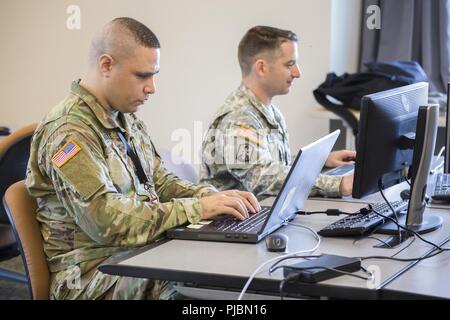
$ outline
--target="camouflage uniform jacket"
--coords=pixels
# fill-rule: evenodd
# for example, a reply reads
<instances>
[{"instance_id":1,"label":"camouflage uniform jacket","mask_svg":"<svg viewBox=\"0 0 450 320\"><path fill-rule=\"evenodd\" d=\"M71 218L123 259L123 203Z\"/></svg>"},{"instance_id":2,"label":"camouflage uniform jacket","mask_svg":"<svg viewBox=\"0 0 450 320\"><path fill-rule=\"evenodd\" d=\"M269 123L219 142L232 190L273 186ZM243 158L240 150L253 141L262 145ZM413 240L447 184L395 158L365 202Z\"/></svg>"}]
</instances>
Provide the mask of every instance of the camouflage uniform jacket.
<instances>
[{"instance_id":1,"label":"camouflage uniform jacket","mask_svg":"<svg viewBox=\"0 0 450 320\"><path fill-rule=\"evenodd\" d=\"M241 84L236 91L229 95L224 104L215 115L214 119L207 132L202 147L201 181L209 183L222 190L233 188L250 191L259 196L277 195L290 169L291 159L287 128L283 115L276 106L272 105L268 107L264 106L244 84ZM317 179L311 195L338 196L341 177L335 177L320 175Z\"/></svg>"},{"instance_id":2,"label":"camouflage uniform jacket","mask_svg":"<svg viewBox=\"0 0 450 320\"><path fill-rule=\"evenodd\" d=\"M63 299L96 299L112 288L120 277L106 275L96 270L97 266L111 256L150 243L166 230L189 221L194 224L199 221L202 213L199 198L203 195L217 190L210 186L196 185L180 179L165 169L151 142L144 125L135 115L116 112L107 112L91 94L74 81L69 96L55 107L40 124L33 137L26 181L30 194L38 200L37 216L44 242L44 248L51 276L50 298ZM146 189L139 181L132 161L127 155L125 147L117 135L117 130L121 131L136 152L150 183Z\"/></svg>"}]
</instances>

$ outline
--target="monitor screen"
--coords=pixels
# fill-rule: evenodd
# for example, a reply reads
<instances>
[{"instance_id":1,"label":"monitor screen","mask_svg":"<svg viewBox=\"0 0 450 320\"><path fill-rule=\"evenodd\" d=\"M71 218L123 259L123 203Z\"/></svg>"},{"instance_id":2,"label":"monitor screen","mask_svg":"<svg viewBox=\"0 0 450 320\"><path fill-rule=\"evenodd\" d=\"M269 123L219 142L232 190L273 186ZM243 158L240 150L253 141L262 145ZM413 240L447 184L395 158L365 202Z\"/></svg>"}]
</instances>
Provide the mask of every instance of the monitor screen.
<instances>
[{"instance_id":1,"label":"monitor screen","mask_svg":"<svg viewBox=\"0 0 450 320\"><path fill-rule=\"evenodd\" d=\"M402 136L415 133L419 106L428 104L428 83L422 82L364 96L361 104L360 125L357 143L357 154L356 158L353 188L353 198L360 198L378 191L378 183L380 179L382 184L386 188L405 180L407 176L407 170L412 163L413 153L412 148L402 148L401 143Z\"/></svg>"}]
</instances>

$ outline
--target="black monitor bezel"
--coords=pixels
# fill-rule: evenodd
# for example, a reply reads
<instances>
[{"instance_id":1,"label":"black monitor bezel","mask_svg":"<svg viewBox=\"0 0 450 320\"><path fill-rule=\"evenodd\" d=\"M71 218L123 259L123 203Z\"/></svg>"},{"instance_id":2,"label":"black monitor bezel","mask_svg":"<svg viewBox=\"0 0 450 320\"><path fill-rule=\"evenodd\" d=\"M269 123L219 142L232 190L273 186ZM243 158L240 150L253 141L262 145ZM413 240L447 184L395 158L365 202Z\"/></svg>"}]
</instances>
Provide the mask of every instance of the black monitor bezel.
<instances>
[{"instance_id":1,"label":"black monitor bezel","mask_svg":"<svg viewBox=\"0 0 450 320\"><path fill-rule=\"evenodd\" d=\"M361 106L360 121L357 145L357 153L355 165L354 179L352 197L355 198L362 198L378 191L378 185L371 186L367 187L368 182L366 177L364 176L368 169L367 170L366 158L370 156L368 153L369 151L366 142L368 133L367 130L373 130L368 128L369 122L370 109L377 100L384 99L418 90L425 87L428 93L428 83L424 82L417 83L383 91L364 96L361 100ZM413 154L411 149L410 161L405 166L405 170L412 162ZM416 107L415 119L417 120L419 104ZM400 180L400 168L397 173ZM394 184L393 183L386 185L386 188ZM392 174L390 178L391 178L397 174Z\"/></svg>"}]
</instances>

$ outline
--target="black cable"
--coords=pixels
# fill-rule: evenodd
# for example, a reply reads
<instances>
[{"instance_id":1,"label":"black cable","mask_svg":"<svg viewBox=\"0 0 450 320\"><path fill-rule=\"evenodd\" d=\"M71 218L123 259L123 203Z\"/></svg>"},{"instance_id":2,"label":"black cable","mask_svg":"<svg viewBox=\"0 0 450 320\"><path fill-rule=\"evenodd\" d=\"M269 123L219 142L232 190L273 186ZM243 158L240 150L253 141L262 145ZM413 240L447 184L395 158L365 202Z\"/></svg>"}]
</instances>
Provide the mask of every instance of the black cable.
<instances>
[{"instance_id":1,"label":"black cable","mask_svg":"<svg viewBox=\"0 0 450 320\"><path fill-rule=\"evenodd\" d=\"M294 256L284 257L275 262L269 269L269 273L271 273L275 270L274 268L281 262L285 260L292 259L302 258L304 259L317 258L322 257L322 254L318 255L314 255L304 256Z\"/></svg>"},{"instance_id":2,"label":"black cable","mask_svg":"<svg viewBox=\"0 0 450 320\"><path fill-rule=\"evenodd\" d=\"M408 262L421 261L433 257L446 251L447 250L439 250L432 254L429 254L423 257L413 258L397 258L389 256L377 256L357 257L353 257L356 258L361 259L361 261L372 259L385 260L390 260L402 262Z\"/></svg>"},{"instance_id":3,"label":"black cable","mask_svg":"<svg viewBox=\"0 0 450 320\"><path fill-rule=\"evenodd\" d=\"M389 201L387 199L385 196L383 191L384 187L382 184L382 181L381 176L378 181L378 185L379 191L384 200L388 206L389 206L393 213L396 221L399 221L398 217L396 212ZM400 231L398 228L399 234L399 236L401 236Z\"/></svg>"},{"instance_id":4,"label":"black cable","mask_svg":"<svg viewBox=\"0 0 450 320\"><path fill-rule=\"evenodd\" d=\"M390 248L392 247L389 243L383 240L373 236L369 235L368 236L362 237L358 239L355 239L353 242L353 246L356 242L361 241L365 239L373 239L379 241L381 243L382 243Z\"/></svg>"},{"instance_id":5,"label":"black cable","mask_svg":"<svg viewBox=\"0 0 450 320\"><path fill-rule=\"evenodd\" d=\"M310 212L304 211L298 211L296 212L295 213L295 214L300 215L305 215L320 214L326 214L326 211L314 211Z\"/></svg>"},{"instance_id":6,"label":"black cable","mask_svg":"<svg viewBox=\"0 0 450 320\"><path fill-rule=\"evenodd\" d=\"M280 292L280 300L283 300L284 295L283 291L284 289L284 285L289 282L297 280L299 278L299 274L292 274L294 273L290 274L280 282L279 288Z\"/></svg>"},{"instance_id":7,"label":"black cable","mask_svg":"<svg viewBox=\"0 0 450 320\"><path fill-rule=\"evenodd\" d=\"M338 209L328 209L325 211L310 211L312 212L304 211L297 211L296 214L299 215L304 215L321 214L325 214L329 216L337 216L342 214L352 216L350 215L355 215L360 214L359 212L355 213L352 213L344 212Z\"/></svg>"},{"instance_id":8,"label":"black cable","mask_svg":"<svg viewBox=\"0 0 450 320\"><path fill-rule=\"evenodd\" d=\"M418 237L422 241L431 245L437 249L446 251L450 250L450 248L443 248L425 239L418 233L417 232L403 226L396 221L390 217L384 215L378 212L372 208L372 211L378 215L393 222L394 223L400 228L408 232L409 233L411 233Z\"/></svg>"},{"instance_id":9,"label":"black cable","mask_svg":"<svg viewBox=\"0 0 450 320\"><path fill-rule=\"evenodd\" d=\"M384 244L389 247L391 247L392 246L388 243L372 235L378 230L378 229L380 225L370 230L370 232L366 234L364 234L362 235L353 240L352 244L355 245L355 243L356 243L365 239L374 239ZM371 211L366 212L361 214L366 214ZM366 209L368 208L363 208Z\"/></svg>"},{"instance_id":10,"label":"black cable","mask_svg":"<svg viewBox=\"0 0 450 320\"><path fill-rule=\"evenodd\" d=\"M300 268L292 266L288 266L294 270L299 271L304 271L316 269L321 269L331 271L342 274L342 275L346 275L354 277L365 280L370 280L370 278L369 278L354 274L350 272L343 271L338 269L321 266L315 266ZM286 266L278 266L274 268L273 271L277 270L277 269L285 267Z\"/></svg>"},{"instance_id":11,"label":"black cable","mask_svg":"<svg viewBox=\"0 0 450 320\"><path fill-rule=\"evenodd\" d=\"M406 249L412 245L412 244L416 239L416 237L412 237L412 241L410 241L410 243L396 253L391 256L391 258L392 258L399 254Z\"/></svg>"},{"instance_id":12,"label":"black cable","mask_svg":"<svg viewBox=\"0 0 450 320\"><path fill-rule=\"evenodd\" d=\"M373 212L382 217L391 221L397 225L399 232L399 237L401 237L401 234L400 229L402 229L417 236L420 240L433 246L437 249L440 250L450 250L450 248L443 248L427 240L420 236L420 234L410 229L403 226L399 223L398 224L398 219L395 213L395 211L392 207L390 203L385 196L382 190L381 185L382 187L381 179L381 177L378 182L379 190L380 188L380 193L385 201L390 207L392 211L393 211L396 217L396 220L393 219L378 212L372 208L371 209Z\"/></svg>"}]
</instances>

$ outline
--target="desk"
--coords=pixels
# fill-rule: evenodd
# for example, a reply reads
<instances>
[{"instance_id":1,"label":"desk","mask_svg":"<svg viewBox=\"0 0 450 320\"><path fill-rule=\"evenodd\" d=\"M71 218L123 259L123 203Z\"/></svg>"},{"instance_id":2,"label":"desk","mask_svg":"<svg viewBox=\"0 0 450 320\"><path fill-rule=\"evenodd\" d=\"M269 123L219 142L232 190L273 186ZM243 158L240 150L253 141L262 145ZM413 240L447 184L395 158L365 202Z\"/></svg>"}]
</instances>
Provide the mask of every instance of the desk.
<instances>
[{"instance_id":1,"label":"desk","mask_svg":"<svg viewBox=\"0 0 450 320\"><path fill-rule=\"evenodd\" d=\"M282 254L267 252L263 241L257 244L226 243L201 241L172 240L153 244L121 257L99 267L100 271L110 274L177 281L211 289L222 290L226 288L230 290L228 298L236 298L249 276L261 263ZM433 277L439 271L445 280L450 270L450 259L439 260L449 255L435 257L439 263L439 269L427 267L430 262L425 261L418 264L385 260L363 260L363 267L373 266L379 270L375 283L370 284L363 280L347 276L342 276L315 284L297 283L286 286L286 292L293 297L325 297L351 299L367 299L419 297L428 296L450 298L450 286L442 284L437 290L409 282L407 276L412 279ZM380 249L372 247L379 242L370 239L360 240L355 243L352 238L322 238L322 244L314 254L324 253L348 256L393 255L408 245L409 240L394 249ZM252 293L277 296L279 292L279 284L283 274L280 269L270 275L266 266L255 278L249 288ZM288 252L291 253L313 247L317 243L309 231L289 224L278 231L289 236ZM354 202L335 202L316 200L307 200L304 209L308 211L318 211L333 207L349 212L358 210L365 204ZM441 215L444 219L443 228L423 236L427 239L436 243L444 243L450 239L450 210L427 208L427 211ZM321 215L312 216L297 216L294 221L318 230L338 218ZM397 257L406 258L420 256L432 250L430 246L416 239L407 249L399 253ZM412 274L410 268L422 268Z\"/></svg>"}]
</instances>

